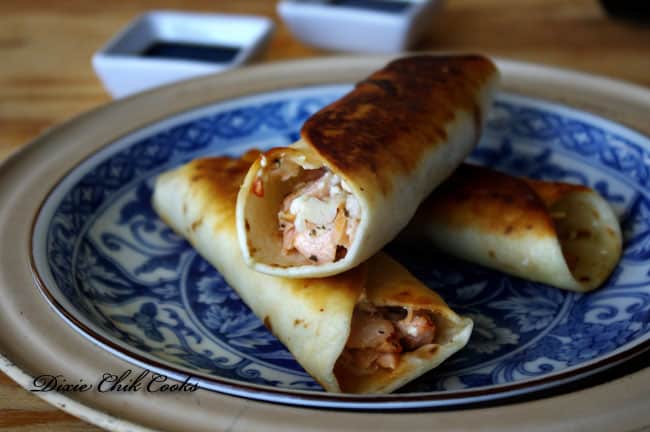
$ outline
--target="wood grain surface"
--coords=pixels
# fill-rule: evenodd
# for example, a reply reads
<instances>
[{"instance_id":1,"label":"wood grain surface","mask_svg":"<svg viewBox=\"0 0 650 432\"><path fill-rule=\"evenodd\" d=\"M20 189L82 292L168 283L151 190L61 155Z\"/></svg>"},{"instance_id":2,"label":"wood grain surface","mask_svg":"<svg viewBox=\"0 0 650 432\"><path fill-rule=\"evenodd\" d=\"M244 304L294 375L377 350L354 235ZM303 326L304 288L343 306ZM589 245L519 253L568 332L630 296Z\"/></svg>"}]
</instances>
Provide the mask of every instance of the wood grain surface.
<instances>
[{"instance_id":1,"label":"wood grain surface","mask_svg":"<svg viewBox=\"0 0 650 432\"><path fill-rule=\"evenodd\" d=\"M194 11L259 14L273 18L278 26L269 48L256 62L266 62L336 54L303 45L292 36L276 16L274 0L240 0L231 2L211 0L140 0L118 1L64 0L2 0L0 8L0 160L24 145L48 128L56 125L77 114L111 101L91 67L91 55L113 35L138 14L153 9L174 9ZM565 67L625 80L650 87L650 26L607 18L596 0L449 0L428 34L416 45L416 50L472 51L509 58ZM98 429L51 406L16 385L0 372L0 428L19 431L94 431Z\"/></svg>"}]
</instances>

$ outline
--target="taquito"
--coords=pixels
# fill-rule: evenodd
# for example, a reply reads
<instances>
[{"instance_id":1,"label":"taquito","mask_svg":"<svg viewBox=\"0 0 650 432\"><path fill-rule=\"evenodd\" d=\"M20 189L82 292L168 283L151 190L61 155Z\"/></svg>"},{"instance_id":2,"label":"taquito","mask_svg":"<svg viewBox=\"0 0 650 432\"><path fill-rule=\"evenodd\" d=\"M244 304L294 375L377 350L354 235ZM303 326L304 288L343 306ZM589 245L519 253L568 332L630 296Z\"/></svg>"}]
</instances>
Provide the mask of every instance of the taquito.
<instances>
[{"instance_id":1,"label":"taquito","mask_svg":"<svg viewBox=\"0 0 650 432\"><path fill-rule=\"evenodd\" d=\"M594 190L584 186L565 183L543 181L511 176L483 167L466 164L461 167L426 199L400 238L410 240L429 239L437 249L463 259L527 279L569 290L583 292L595 289L605 281L619 261L622 250L622 240L619 222L610 205Z\"/></svg>"},{"instance_id":2,"label":"taquito","mask_svg":"<svg viewBox=\"0 0 650 432\"><path fill-rule=\"evenodd\" d=\"M256 153L249 153L241 159L222 157L199 159L158 177L153 196L153 206L164 222L189 241L206 260L215 266L229 284L275 336L285 345L307 372L328 391L352 393L388 393L435 367L466 344L472 330L472 320L456 315L437 294L421 283L399 264L381 252L365 263L351 270L329 278L291 279L266 275L248 267L239 253L235 216L237 191Z\"/></svg>"},{"instance_id":3,"label":"taquito","mask_svg":"<svg viewBox=\"0 0 650 432\"><path fill-rule=\"evenodd\" d=\"M257 271L285 277L321 277L336 274L356 266L376 253L405 227L421 202L455 169L477 144L498 78L497 70L491 61L481 56L420 56L397 59L359 83L350 93L314 114L303 125L300 139L289 147L270 149L253 163L242 185L237 201L237 224L241 249L246 263Z\"/></svg>"}]
</instances>

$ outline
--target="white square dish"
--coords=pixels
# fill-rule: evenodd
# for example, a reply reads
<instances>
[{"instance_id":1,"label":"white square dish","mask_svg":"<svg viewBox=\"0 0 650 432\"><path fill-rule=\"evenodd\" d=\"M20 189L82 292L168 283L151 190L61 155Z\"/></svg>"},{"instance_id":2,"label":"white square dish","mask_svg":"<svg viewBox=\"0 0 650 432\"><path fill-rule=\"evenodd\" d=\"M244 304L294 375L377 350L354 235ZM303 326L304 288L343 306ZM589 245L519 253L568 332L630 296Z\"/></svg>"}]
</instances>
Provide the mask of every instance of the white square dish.
<instances>
[{"instance_id":1,"label":"white square dish","mask_svg":"<svg viewBox=\"0 0 650 432\"><path fill-rule=\"evenodd\" d=\"M258 16L193 13L170 11L153 11L140 16L130 23L92 57L93 66L108 92L116 99L150 88L184 79L221 71L238 66L248 61L264 48L274 29L274 24L270 19Z\"/></svg>"},{"instance_id":2,"label":"white square dish","mask_svg":"<svg viewBox=\"0 0 650 432\"><path fill-rule=\"evenodd\" d=\"M284 0L278 3L278 13L294 35L307 44L326 49L356 52L379 53L395 53L409 48L431 25L432 19L442 4L441 0Z\"/></svg>"}]
</instances>

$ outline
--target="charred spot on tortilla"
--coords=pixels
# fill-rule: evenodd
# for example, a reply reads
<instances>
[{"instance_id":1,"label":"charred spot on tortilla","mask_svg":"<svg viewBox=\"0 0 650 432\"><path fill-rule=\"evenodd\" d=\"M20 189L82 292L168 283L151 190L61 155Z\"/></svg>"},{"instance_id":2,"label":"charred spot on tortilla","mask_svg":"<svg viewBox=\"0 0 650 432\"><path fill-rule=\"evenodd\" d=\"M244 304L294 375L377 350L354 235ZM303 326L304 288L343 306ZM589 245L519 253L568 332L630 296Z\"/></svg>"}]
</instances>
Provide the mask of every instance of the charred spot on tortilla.
<instances>
[{"instance_id":1,"label":"charred spot on tortilla","mask_svg":"<svg viewBox=\"0 0 650 432\"><path fill-rule=\"evenodd\" d=\"M264 317L263 322L264 326L269 330L269 332L273 333L273 329L270 317L268 315Z\"/></svg>"},{"instance_id":2,"label":"charred spot on tortilla","mask_svg":"<svg viewBox=\"0 0 650 432\"><path fill-rule=\"evenodd\" d=\"M192 231L196 231L196 230L203 222L203 217L200 217L200 218L196 220L193 222L192 223L190 227Z\"/></svg>"},{"instance_id":3,"label":"charred spot on tortilla","mask_svg":"<svg viewBox=\"0 0 650 432\"><path fill-rule=\"evenodd\" d=\"M382 90L392 97L398 96L398 91L394 84L390 81L385 79L365 79L356 85L359 86L366 84L375 86Z\"/></svg>"},{"instance_id":4,"label":"charred spot on tortilla","mask_svg":"<svg viewBox=\"0 0 650 432\"><path fill-rule=\"evenodd\" d=\"M394 61L372 75L352 92L310 117L303 126L301 133L316 149L338 168L347 172L358 170L372 170L373 166L389 164L400 174L414 169L426 148L414 148L408 145L392 145L386 148L384 142L397 143L396 135L404 132L398 125L422 123L422 117L426 116L428 127L420 131L434 147L446 139L445 131L436 125L445 123L455 116L453 107L461 107L475 116L482 114L473 96L483 83L483 78L494 71L494 66L479 56L415 56ZM375 106L363 119L355 119L354 115L360 105L368 104ZM441 93L437 99L422 98L422 89L434 88ZM333 130L342 132L335 139L327 132ZM395 92L386 90L386 81L390 83ZM393 93L399 94L399 98L394 98ZM385 90L377 92L376 87ZM381 178L384 172L377 172ZM387 184L392 183L389 178Z\"/></svg>"}]
</instances>

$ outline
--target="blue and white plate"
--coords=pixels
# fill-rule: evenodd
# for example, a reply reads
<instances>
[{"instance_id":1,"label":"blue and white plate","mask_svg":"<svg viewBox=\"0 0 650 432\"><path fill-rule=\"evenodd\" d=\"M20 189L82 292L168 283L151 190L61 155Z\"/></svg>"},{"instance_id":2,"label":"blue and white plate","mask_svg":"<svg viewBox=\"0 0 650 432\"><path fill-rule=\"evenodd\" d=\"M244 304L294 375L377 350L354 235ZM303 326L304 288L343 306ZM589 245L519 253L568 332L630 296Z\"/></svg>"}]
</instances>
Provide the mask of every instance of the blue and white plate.
<instances>
[{"instance_id":1,"label":"blue and white plate","mask_svg":"<svg viewBox=\"0 0 650 432\"><path fill-rule=\"evenodd\" d=\"M561 385L611 366L648 348L650 341L650 141L646 137L600 117L536 99L503 93L496 98L485 133L471 160L512 174L584 184L597 189L613 206L620 219L626 239L622 261L604 287L590 294L566 292L435 254L425 248L415 251L389 246L388 251L449 303L454 310L475 320L475 328L468 346L441 366L392 395L362 397L327 394L312 380L223 280L218 272L159 220L150 205L153 182L157 174L197 157L221 154L238 155L248 149L287 145L296 140L303 121L318 109L350 90L350 85L326 85L262 93L205 106L170 117L126 135L83 161L52 188L35 221L32 236L32 263L42 291L60 315L87 337L114 353L141 366L181 379L191 374L204 388L255 399L308 406L373 409L437 407L488 401Z\"/></svg>"}]
</instances>

